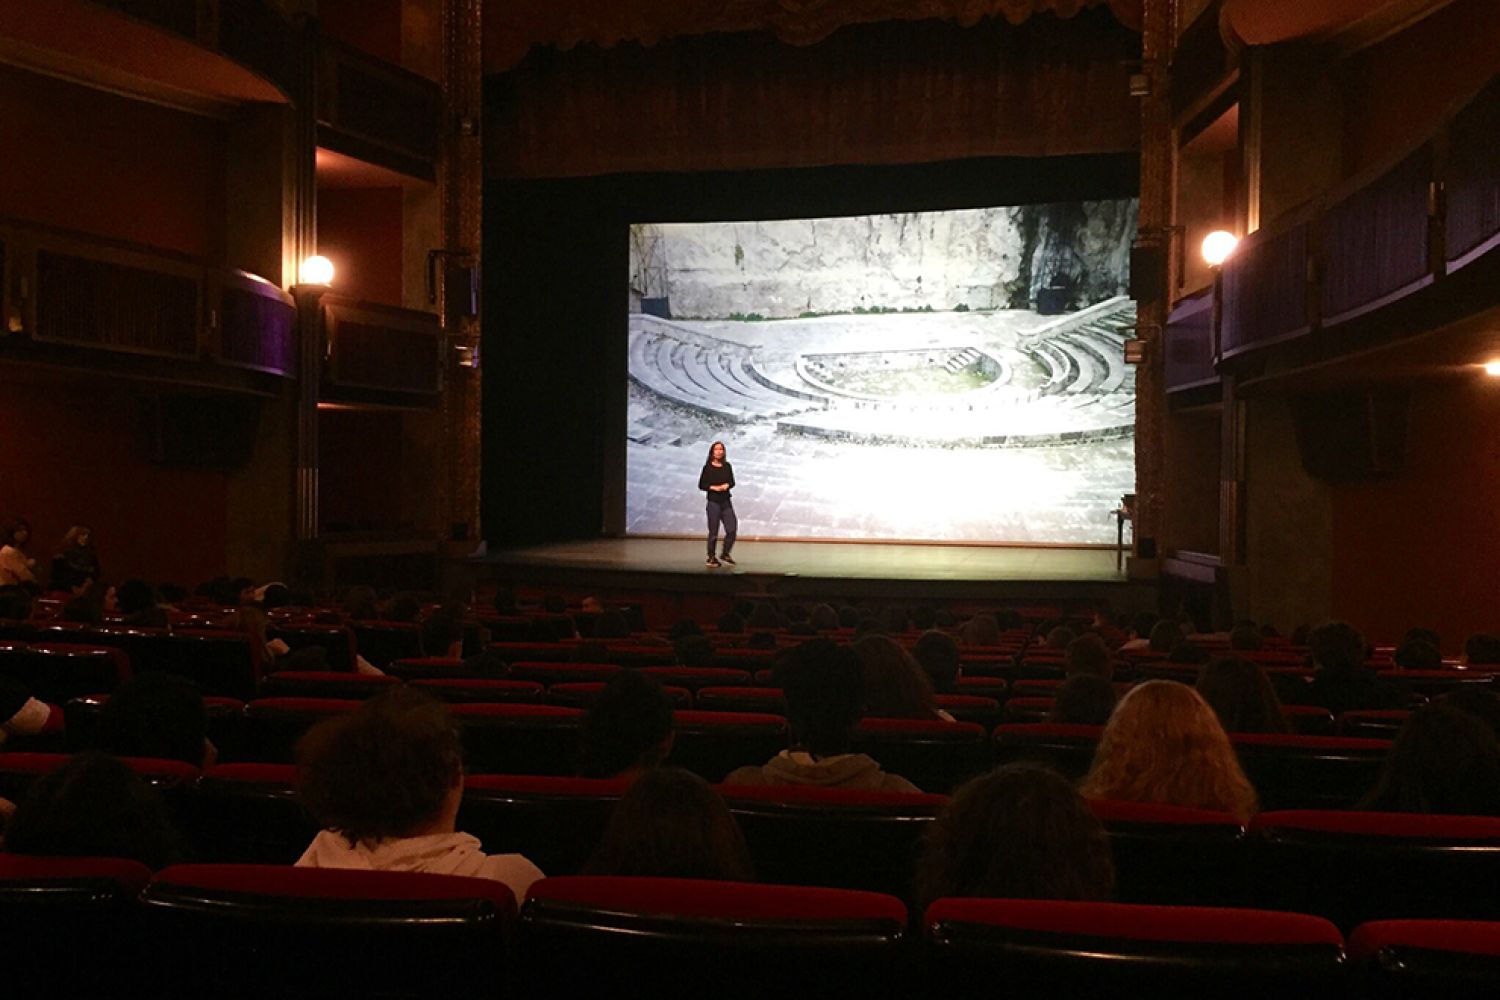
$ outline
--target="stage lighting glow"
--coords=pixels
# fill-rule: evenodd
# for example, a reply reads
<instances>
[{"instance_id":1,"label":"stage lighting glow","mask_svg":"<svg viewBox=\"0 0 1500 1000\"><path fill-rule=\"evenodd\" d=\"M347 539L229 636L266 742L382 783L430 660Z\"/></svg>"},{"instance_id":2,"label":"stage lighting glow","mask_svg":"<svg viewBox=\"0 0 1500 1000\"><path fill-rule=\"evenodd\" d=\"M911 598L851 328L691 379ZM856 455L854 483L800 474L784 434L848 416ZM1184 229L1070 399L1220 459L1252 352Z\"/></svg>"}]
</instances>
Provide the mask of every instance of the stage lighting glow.
<instances>
[{"instance_id":1,"label":"stage lighting glow","mask_svg":"<svg viewBox=\"0 0 1500 1000\"><path fill-rule=\"evenodd\" d=\"M315 285L331 285L334 275L334 265L327 257L320 255L312 255L303 260L299 269L299 283Z\"/></svg>"},{"instance_id":2,"label":"stage lighting glow","mask_svg":"<svg viewBox=\"0 0 1500 1000\"><path fill-rule=\"evenodd\" d=\"M1500 378L1500 359L1488 361L1482 366L1487 376Z\"/></svg>"},{"instance_id":3,"label":"stage lighting glow","mask_svg":"<svg viewBox=\"0 0 1500 1000\"><path fill-rule=\"evenodd\" d=\"M1238 238L1225 230L1217 230L1208 234L1204 239L1201 245L1201 252L1204 260L1211 267L1221 266L1233 252L1238 242Z\"/></svg>"}]
</instances>

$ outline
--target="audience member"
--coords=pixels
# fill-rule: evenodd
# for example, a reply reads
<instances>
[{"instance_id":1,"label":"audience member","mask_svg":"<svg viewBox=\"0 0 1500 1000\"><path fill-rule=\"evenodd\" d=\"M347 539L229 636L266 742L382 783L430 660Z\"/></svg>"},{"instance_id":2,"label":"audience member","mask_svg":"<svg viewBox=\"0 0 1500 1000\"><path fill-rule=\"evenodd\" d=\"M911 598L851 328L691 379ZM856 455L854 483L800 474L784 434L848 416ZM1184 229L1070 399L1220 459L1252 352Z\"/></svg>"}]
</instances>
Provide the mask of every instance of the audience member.
<instances>
[{"instance_id":1,"label":"audience member","mask_svg":"<svg viewBox=\"0 0 1500 1000\"><path fill-rule=\"evenodd\" d=\"M1230 733L1288 733L1290 727L1271 681L1263 669L1254 663L1238 657L1220 657L1206 664L1199 673L1195 689L1213 710L1225 730Z\"/></svg>"},{"instance_id":2,"label":"audience member","mask_svg":"<svg viewBox=\"0 0 1500 1000\"><path fill-rule=\"evenodd\" d=\"M17 518L0 529L0 585L16 585L25 586L34 590L39 589L39 582L36 576L36 560L28 556L25 551L30 541L31 526L25 519Z\"/></svg>"},{"instance_id":3,"label":"audience member","mask_svg":"<svg viewBox=\"0 0 1500 1000\"><path fill-rule=\"evenodd\" d=\"M1108 681L1112 679L1114 670L1110 651L1100 636L1094 633L1087 633L1074 639L1065 647L1064 664L1063 668L1065 677L1072 677L1081 674L1090 674Z\"/></svg>"},{"instance_id":4,"label":"audience member","mask_svg":"<svg viewBox=\"0 0 1500 1000\"><path fill-rule=\"evenodd\" d=\"M159 793L122 761L101 753L77 755L55 770L35 780L6 829L4 849L12 854L79 857L114 857L134 860L156 870L181 859L181 838Z\"/></svg>"},{"instance_id":5,"label":"audience member","mask_svg":"<svg viewBox=\"0 0 1500 1000\"><path fill-rule=\"evenodd\" d=\"M1177 622L1167 619L1163 619L1156 622L1151 629L1147 646L1150 652L1168 654L1177 646L1185 641L1185 635Z\"/></svg>"},{"instance_id":6,"label":"audience member","mask_svg":"<svg viewBox=\"0 0 1500 1000\"><path fill-rule=\"evenodd\" d=\"M786 621L773 604L768 601L763 601L756 604L748 618L746 624L748 628L774 630L781 629L786 626Z\"/></svg>"},{"instance_id":7,"label":"audience member","mask_svg":"<svg viewBox=\"0 0 1500 1000\"><path fill-rule=\"evenodd\" d=\"M69 591L83 583L98 579L100 575L100 565L97 553L91 541L91 530L88 526L75 525L65 534L61 549L53 556L49 577L49 588L58 591Z\"/></svg>"},{"instance_id":8,"label":"audience member","mask_svg":"<svg viewBox=\"0 0 1500 1000\"><path fill-rule=\"evenodd\" d=\"M819 637L786 652L772 675L785 694L792 745L763 766L742 767L726 777L726 784L785 785L811 785L911 792L919 790L908 780L882 771L879 764L867 755L850 752L854 732L863 714L862 667L855 652Z\"/></svg>"},{"instance_id":9,"label":"audience member","mask_svg":"<svg viewBox=\"0 0 1500 1000\"><path fill-rule=\"evenodd\" d=\"M818 632L837 631L840 626L839 614L830 604L822 603L815 606L811 611L810 623Z\"/></svg>"},{"instance_id":10,"label":"audience member","mask_svg":"<svg viewBox=\"0 0 1500 1000\"><path fill-rule=\"evenodd\" d=\"M688 667L712 667L716 656L715 647L710 639L704 635L686 636L674 644L674 654L678 665Z\"/></svg>"},{"instance_id":11,"label":"audience member","mask_svg":"<svg viewBox=\"0 0 1500 1000\"><path fill-rule=\"evenodd\" d=\"M1488 689L1473 685L1463 685L1435 699L1434 704L1442 705L1468 713L1484 723L1500 738L1500 696Z\"/></svg>"},{"instance_id":12,"label":"audience member","mask_svg":"<svg viewBox=\"0 0 1500 1000\"><path fill-rule=\"evenodd\" d=\"M211 766L217 760L217 750L207 738L207 715L201 690L191 680L159 671L140 673L118 687L105 702L99 718L98 749L119 756L173 759L201 767Z\"/></svg>"},{"instance_id":13,"label":"audience member","mask_svg":"<svg viewBox=\"0 0 1500 1000\"><path fill-rule=\"evenodd\" d=\"M732 610L727 612L718 620L717 627L719 634L734 635L742 634L745 630L745 621Z\"/></svg>"},{"instance_id":14,"label":"audience member","mask_svg":"<svg viewBox=\"0 0 1500 1000\"><path fill-rule=\"evenodd\" d=\"M403 623L415 623L422 612L422 603L413 594L403 593L394 596L385 602L381 610L381 616L384 621Z\"/></svg>"},{"instance_id":15,"label":"audience member","mask_svg":"<svg viewBox=\"0 0 1500 1000\"><path fill-rule=\"evenodd\" d=\"M1465 640L1463 662L1469 666L1483 666L1500 665L1500 636L1488 633L1475 633Z\"/></svg>"},{"instance_id":16,"label":"audience member","mask_svg":"<svg viewBox=\"0 0 1500 1000\"><path fill-rule=\"evenodd\" d=\"M1211 658L1206 648L1185 639L1174 646L1168 654L1167 662L1172 664L1193 665L1206 664Z\"/></svg>"},{"instance_id":17,"label":"audience member","mask_svg":"<svg viewBox=\"0 0 1500 1000\"><path fill-rule=\"evenodd\" d=\"M886 635L870 635L856 641L852 648L861 661L866 715L875 718L934 719L952 720L952 716L937 709L931 683L926 674L911 654Z\"/></svg>"},{"instance_id":18,"label":"audience member","mask_svg":"<svg viewBox=\"0 0 1500 1000\"><path fill-rule=\"evenodd\" d=\"M0 746L7 742L10 738L36 735L43 731L54 710L45 703L31 696L29 689L23 681L8 674L0 674Z\"/></svg>"},{"instance_id":19,"label":"audience member","mask_svg":"<svg viewBox=\"0 0 1500 1000\"><path fill-rule=\"evenodd\" d=\"M674 643L685 637L692 635L702 635L702 629L695 620L688 618L684 618L675 623L668 632L669 639Z\"/></svg>"},{"instance_id":20,"label":"audience member","mask_svg":"<svg viewBox=\"0 0 1500 1000\"><path fill-rule=\"evenodd\" d=\"M1232 651L1241 652L1247 652L1256 651L1262 648L1264 638L1260 630L1252 623L1247 622L1238 624L1229 632L1229 647Z\"/></svg>"},{"instance_id":21,"label":"audience member","mask_svg":"<svg viewBox=\"0 0 1500 1000\"><path fill-rule=\"evenodd\" d=\"M1122 654L1144 651L1150 649L1150 635L1160 619L1156 614L1149 612L1141 612L1132 616L1130 629L1131 637L1116 651Z\"/></svg>"},{"instance_id":22,"label":"audience member","mask_svg":"<svg viewBox=\"0 0 1500 1000\"><path fill-rule=\"evenodd\" d=\"M1475 716L1450 705L1434 704L1419 709L1406 721L1389 752L1376 787L1361 804L1361 808L1374 811L1466 815L1500 816L1500 751L1493 729Z\"/></svg>"},{"instance_id":23,"label":"audience member","mask_svg":"<svg viewBox=\"0 0 1500 1000\"><path fill-rule=\"evenodd\" d=\"M1065 625L1056 625L1047 632L1044 643L1046 649L1059 652L1066 651L1069 645L1078 638L1078 634L1070 627Z\"/></svg>"},{"instance_id":24,"label":"audience member","mask_svg":"<svg viewBox=\"0 0 1500 1000\"><path fill-rule=\"evenodd\" d=\"M1396 667L1403 670L1439 670L1443 668L1441 653L1436 645L1422 638L1411 638L1406 640L1398 647L1393 655L1393 662Z\"/></svg>"},{"instance_id":25,"label":"audience member","mask_svg":"<svg viewBox=\"0 0 1500 1000\"><path fill-rule=\"evenodd\" d=\"M595 638L603 640L625 638L631 634L630 625L625 615L617 610L607 610L599 612L595 620L593 634Z\"/></svg>"},{"instance_id":26,"label":"audience member","mask_svg":"<svg viewBox=\"0 0 1500 1000\"><path fill-rule=\"evenodd\" d=\"M296 864L305 867L417 871L491 878L507 884L520 900L542 873L521 855L485 855L477 838L456 831L456 818L464 786L460 738L444 706L415 688L400 686L366 701L354 713L325 720L312 728L298 744L298 789L307 810L323 828Z\"/></svg>"},{"instance_id":27,"label":"audience member","mask_svg":"<svg viewBox=\"0 0 1500 1000\"><path fill-rule=\"evenodd\" d=\"M125 625L138 628L167 628L169 623L167 611L159 605L158 596L149 583L137 578L123 582L117 589L116 600Z\"/></svg>"},{"instance_id":28,"label":"audience member","mask_svg":"<svg viewBox=\"0 0 1500 1000\"><path fill-rule=\"evenodd\" d=\"M669 754L673 743L675 726L672 706L661 685L654 677L634 670L623 670L610 679L585 715L581 735L581 776L596 778L634 777L660 764Z\"/></svg>"},{"instance_id":29,"label":"audience member","mask_svg":"<svg viewBox=\"0 0 1500 1000\"><path fill-rule=\"evenodd\" d=\"M1134 688L1120 701L1104 730L1091 769L1081 787L1088 797L1203 808L1228 812L1244 822L1256 811L1256 793L1240 766L1233 749L1213 710L1191 687L1171 681L1148 681Z\"/></svg>"},{"instance_id":30,"label":"audience member","mask_svg":"<svg viewBox=\"0 0 1500 1000\"><path fill-rule=\"evenodd\" d=\"M770 631L761 630L750 633L744 644L746 648L769 650L773 650L777 648L776 636Z\"/></svg>"},{"instance_id":31,"label":"audience member","mask_svg":"<svg viewBox=\"0 0 1500 1000\"><path fill-rule=\"evenodd\" d=\"M886 634L885 626L879 619L872 616L866 616L860 620L854 629L853 637L856 642L868 636Z\"/></svg>"},{"instance_id":32,"label":"audience member","mask_svg":"<svg viewBox=\"0 0 1500 1000\"><path fill-rule=\"evenodd\" d=\"M88 586L83 592L72 598L64 605L61 617L64 621L97 626L103 623L107 615L116 613L118 609L117 593L115 588L96 581Z\"/></svg>"},{"instance_id":33,"label":"audience member","mask_svg":"<svg viewBox=\"0 0 1500 1000\"><path fill-rule=\"evenodd\" d=\"M938 898L957 896L1085 901L1106 901L1114 891L1115 876L1111 848L1106 832L1081 795L1057 772L1035 764L1012 764L970 781L957 791L928 831L916 876L916 896L922 909Z\"/></svg>"},{"instance_id":34,"label":"audience member","mask_svg":"<svg viewBox=\"0 0 1500 1000\"><path fill-rule=\"evenodd\" d=\"M960 629L960 642L967 646L975 646L992 647L1000 644L1001 632L999 625L994 616L981 613L971 617Z\"/></svg>"},{"instance_id":35,"label":"audience member","mask_svg":"<svg viewBox=\"0 0 1500 1000\"><path fill-rule=\"evenodd\" d=\"M935 692L939 694L956 694L958 681L962 675L960 650L953 638L946 633L930 628L921 635L912 647L912 655L921 668L925 671Z\"/></svg>"},{"instance_id":36,"label":"audience member","mask_svg":"<svg viewBox=\"0 0 1500 1000\"><path fill-rule=\"evenodd\" d=\"M1047 719L1051 723L1103 726L1108 720L1116 705L1118 696L1112 683L1103 677L1087 673L1078 673L1071 676L1057 688L1053 707Z\"/></svg>"},{"instance_id":37,"label":"audience member","mask_svg":"<svg viewBox=\"0 0 1500 1000\"><path fill-rule=\"evenodd\" d=\"M912 627L920 631L925 632L934 628L936 624L936 611L931 605L920 605L911 610L911 621Z\"/></svg>"},{"instance_id":38,"label":"audience member","mask_svg":"<svg viewBox=\"0 0 1500 1000\"><path fill-rule=\"evenodd\" d=\"M838 607L838 629L853 629L858 623L862 616L860 609L848 604Z\"/></svg>"},{"instance_id":39,"label":"audience member","mask_svg":"<svg viewBox=\"0 0 1500 1000\"><path fill-rule=\"evenodd\" d=\"M379 619L378 598L374 588L366 586L355 586L346 593L342 606L345 617L352 621L373 621Z\"/></svg>"},{"instance_id":40,"label":"audience member","mask_svg":"<svg viewBox=\"0 0 1500 1000\"><path fill-rule=\"evenodd\" d=\"M1404 698L1399 688L1379 679L1375 671L1365 666L1366 647L1362 634L1344 622L1328 622L1312 630L1309 639L1314 667L1314 678L1308 689L1308 702L1327 708L1336 715L1353 710L1400 708L1404 703Z\"/></svg>"},{"instance_id":41,"label":"audience member","mask_svg":"<svg viewBox=\"0 0 1500 1000\"><path fill-rule=\"evenodd\" d=\"M910 623L910 618L906 609L899 606L890 606L885 610L884 625L887 634L899 635L904 633L908 630Z\"/></svg>"},{"instance_id":42,"label":"audience member","mask_svg":"<svg viewBox=\"0 0 1500 1000\"><path fill-rule=\"evenodd\" d=\"M669 877L753 882L753 871L746 839L721 796L703 779L681 768L660 767L643 774L617 803L600 841L583 872L589 875Z\"/></svg>"},{"instance_id":43,"label":"audience member","mask_svg":"<svg viewBox=\"0 0 1500 1000\"><path fill-rule=\"evenodd\" d=\"M0 621L23 622L31 617L33 600L31 592L23 586L11 584L0 586Z\"/></svg>"},{"instance_id":44,"label":"audience member","mask_svg":"<svg viewBox=\"0 0 1500 1000\"><path fill-rule=\"evenodd\" d=\"M1402 643L1414 640L1424 640L1436 648L1441 649L1441 640L1440 635L1436 630L1419 626L1408 629L1402 639Z\"/></svg>"},{"instance_id":45,"label":"audience member","mask_svg":"<svg viewBox=\"0 0 1500 1000\"><path fill-rule=\"evenodd\" d=\"M440 612L428 616L421 624L419 636L421 649L424 656L439 658L462 659L464 634L462 621L448 614Z\"/></svg>"},{"instance_id":46,"label":"audience member","mask_svg":"<svg viewBox=\"0 0 1500 1000\"><path fill-rule=\"evenodd\" d=\"M262 586L257 592L259 605L264 611L269 612L291 606L306 607L310 602L297 603L293 599L293 592L286 584L279 582L272 582Z\"/></svg>"}]
</instances>

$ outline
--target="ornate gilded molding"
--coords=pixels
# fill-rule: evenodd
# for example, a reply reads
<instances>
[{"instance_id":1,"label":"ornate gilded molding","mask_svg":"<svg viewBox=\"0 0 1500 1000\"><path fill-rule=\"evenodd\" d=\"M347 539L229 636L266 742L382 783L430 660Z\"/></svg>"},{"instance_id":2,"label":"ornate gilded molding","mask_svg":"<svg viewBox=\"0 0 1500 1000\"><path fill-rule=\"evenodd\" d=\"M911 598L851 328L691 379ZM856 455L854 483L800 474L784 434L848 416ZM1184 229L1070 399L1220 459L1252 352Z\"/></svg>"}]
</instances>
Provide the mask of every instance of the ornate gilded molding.
<instances>
[{"instance_id":1,"label":"ornate gilded molding","mask_svg":"<svg viewBox=\"0 0 1500 1000\"><path fill-rule=\"evenodd\" d=\"M565 4L550 0L515 0L487 11L484 26L485 71L502 72L517 66L531 49L549 45L565 51L583 43L609 48L627 41L649 46L671 37L767 30L786 43L802 46L816 44L846 25L891 21L948 20L968 27L987 17L1000 16L1017 25L1039 12L1069 18L1088 8L1107 6L1124 25L1136 31L1142 26L1144 0L695 0L577 0Z\"/></svg>"}]
</instances>

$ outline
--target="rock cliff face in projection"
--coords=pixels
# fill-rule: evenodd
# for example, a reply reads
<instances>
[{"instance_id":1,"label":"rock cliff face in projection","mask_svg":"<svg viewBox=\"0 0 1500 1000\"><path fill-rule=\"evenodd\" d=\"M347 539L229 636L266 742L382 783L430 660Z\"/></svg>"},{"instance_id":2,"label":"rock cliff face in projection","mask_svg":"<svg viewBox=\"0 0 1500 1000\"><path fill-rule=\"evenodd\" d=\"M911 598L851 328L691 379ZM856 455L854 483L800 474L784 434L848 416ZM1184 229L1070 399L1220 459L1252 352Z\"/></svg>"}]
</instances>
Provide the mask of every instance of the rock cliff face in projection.
<instances>
[{"instance_id":1,"label":"rock cliff face in projection","mask_svg":"<svg viewBox=\"0 0 1500 1000\"><path fill-rule=\"evenodd\" d=\"M631 227L632 292L635 297L664 298L674 318L717 319L751 315L773 318L856 311L1034 309L1048 313L1070 311L1123 293L1130 245L1135 235L1136 204L1128 200L841 218L733 223L715 227L669 224Z\"/></svg>"}]
</instances>

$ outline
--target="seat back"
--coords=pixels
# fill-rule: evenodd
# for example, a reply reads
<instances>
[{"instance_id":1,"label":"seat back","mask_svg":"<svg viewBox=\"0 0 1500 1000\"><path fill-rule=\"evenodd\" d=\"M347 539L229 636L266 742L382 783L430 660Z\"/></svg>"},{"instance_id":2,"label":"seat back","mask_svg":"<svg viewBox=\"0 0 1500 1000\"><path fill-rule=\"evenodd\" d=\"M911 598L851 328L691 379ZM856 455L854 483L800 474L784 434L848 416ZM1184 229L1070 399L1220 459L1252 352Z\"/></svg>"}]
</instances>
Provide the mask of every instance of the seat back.
<instances>
[{"instance_id":1,"label":"seat back","mask_svg":"<svg viewBox=\"0 0 1500 1000\"><path fill-rule=\"evenodd\" d=\"M35 857L0 853L0 941L4 941L6 984L12 993L46 991L50 996L127 995L145 985L135 973L140 968L135 899L150 877L149 869L137 861L109 858ZM80 960L80 947L87 947L87 960Z\"/></svg>"},{"instance_id":2,"label":"seat back","mask_svg":"<svg viewBox=\"0 0 1500 1000\"><path fill-rule=\"evenodd\" d=\"M510 774L565 775L574 773L578 762L580 729L583 713L580 709L562 706L530 704L476 704L453 704L450 709L462 732L467 770L469 774Z\"/></svg>"},{"instance_id":3,"label":"seat back","mask_svg":"<svg viewBox=\"0 0 1500 1000\"><path fill-rule=\"evenodd\" d=\"M545 872L559 875L579 873L597 845L616 803L629 787L629 780L525 775L475 775L467 778L457 828L480 838L487 853L521 853Z\"/></svg>"},{"instance_id":4,"label":"seat back","mask_svg":"<svg viewBox=\"0 0 1500 1000\"><path fill-rule=\"evenodd\" d=\"M399 683L399 679L391 676L365 675L348 671L281 671L267 675L261 685L262 696L345 699L362 700L380 693Z\"/></svg>"},{"instance_id":5,"label":"seat back","mask_svg":"<svg viewBox=\"0 0 1500 1000\"><path fill-rule=\"evenodd\" d=\"M1251 824L1256 904L1320 914L1348 930L1367 920L1394 918L1461 918L1500 919L1500 818L1306 810L1262 813Z\"/></svg>"},{"instance_id":6,"label":"seat back","mask_svg":"<svg viewBox=\"0 0 1500 1000\"><path fill-rule=\"evenodd\" d=\"M1319 997L1331 995L1342 982L1342 939L1336 927L1319 917L1254 910L1026 900L949 898L935 902L926 912L930 960L927 973L935 995L954 995L972 982L1004 983L1008 995L1125 998L1145 996L1211 996L1216 998Z\"/></svg>"},{"instance_id":7,"label":"seat back","mask_svg":"<svg viewBox=\"0 0 1500 1000\"><path fill-rule=\"evenodd\" d=\"M725 785L719 788L745 835L758 879L763 882L855 889L886 893L905 899L911 898L913 874L924 834L947 801L946 796L803 786L759 786Z\"/></svg>"},{"instance_id":8,"label":"seat back","mask_svg":"<svg viewBox=\"0 0 1500 1000\"><path fill-rule=\"evenodd\" d=\"M131 676L131 666L128 657L118 649L100 645L47 641L24 646L16 645L0 651L0 672L14 677L24 685L32 696L42 701L61 705L72 697L112 691Z\"/></svg>"},{"instance_id":9,"label":"seat back","mask_svg":"<svg viewBox=\"0 0 1500 1000\"><path fill-rule=\"evenodd\" d=\"M155 877L142 895L145 929L153 941L172 942L172 960L153 963L162 994L169 996L374 996L491 998L503 992L515 903L509 889L495 880L413 873L318 869L255 865L190 865L169 867Z\"/></svg>"},{"instance_id":10,"label":"seat back","mask_svg":"<svg viewBox=\"0 0 1500 1000\"><path fill-rule=\"evenodd\" d=\"M699 688L695 693L696 707L705 711L747 711L785 715L786 705L784 694L781 688L741 685L737 686L708 686Z\"/></svg>"},{"instance_id":11,"label":"seat back","mask_svg":"<svg viewBox=\"0 0 1500 1000\"><path fill-rule=\"evenodd\" d=\"M753 676L749 671L730 668L704 667L660 666L640 668L642 673L654 677L664 685L686 688L695 691L708 687L743 687L752 684Z\"/></svg>"},{"instance_id":12,"label":"seat back","mask_svg":"<svg viewBox=\"0 0 1500 1000\"><path fill-rule=\"evenodd\" d=\"M422 657L421 634L418 624L407 622L365 622L350 622L358 654L375 666L382 669L393 661L398 659Z\"/></svg>"},{"instance_id":13,"label":"seat back","mask_svg":"<svg viewBox=\"0 0 1500 1000\"><path fill-rule=\"evenodd\" d=\"M762 764L786 747L788 740L787 722L782 716L766 713L744 712L679 711L674 715L676 731L668 763L690 770L712 783L720 782L733 770L742 766Z\"/></svg>"},{"instance_id":14,"label":"seat back","mask_svg":"<svg viewBox=\"0 0 1500 1000\"><path fill-rule=\"evenodd\" d=\"M701 997L707 988L716 997L900 995L908 984L901 948L907 920L906 908L895 897L842 890L681 879L563 877L546 879L532 886L521 917L519 951L525 958L526 982L535 995L580 996L596 992L600 983L615 983L629 995L656 998Z\"/></svg>"},{"instance_id":15,"label":"seat back","mask_svg":"<svg viewBox=\"0 0 1500 1000\"><path fill-rule=\"evenodd\" d=\"M289 763L293 761L297 742L308 729L324 719L352 712L360 706L359 700L344 699L299 697L272 697L252 700L245 710L245 740L247 756L253 761L271 763Z\"/></svg>"},{"instance_id":16,"label":"seat back","mask_svg":"<svg viewBox=\"0 0 1500 1000\"><path fill-rule=\"evenodd\" d=\"M996 764L1024 762L1040 763L1051 767L1070 779L1079 779L1089 770L1103 727L1070 724L1034 723L1000 725L993 733Z\"/></svg>"},{"instance_id":17,"label":"seat back","mask_svg":"<svg viewBox=\"0 0 1500 1000\"><path fill-rule=\"evenodd\" d=\"M1387 741L1355 738L1290 735L1231 734L1231 740L1247 775L1256 788L1262 809L1350 808L1374 787L1385 755L1391 746Z\"/></svg>"},{"instance_id":18,"label":"seat back","mask_svg":"<svg viewBox=\"0 0 1500 1000\"><path fill-rule=\"evenodd\" d=\"M1107 830L1114 857L1117 881L1116 898L1129 903L1216 906L1243 905L1247 897L1248 855L1243 824L1227 813L1208 810L1112 800L1090 800L1090 806Z\"/></svg>"},{"instance_id":19,"label":"seat back","mask_svg":"<svg viewBox=\"0 0 1500 1000\"><path fill-rule=\"evenodd\" d=\"M246 700L255 697L260 679L261 655L248 635L216 630L178 630L170 634L162 647L161 669L186 677L197 682L206 695L219 695Z\"/></svg>"},{"instance_id":20,"label":"seat back","mask_svg":"<svg viewBox=\"0 0 1500 1000\"><path fill-rule=\"evenodd\" d=\"M623 669L615 663L589 663L526 661L517 661L510 664L509 676L513 679L534 681L549 687L556 684L583 682L606 682Z\"/></svg>"},{"instance_id":21,"label":"seat back","mask_svg":"<svg viewBox=\"0 0 1500 1000\"><path fill-rule=\"evenodd\" d=\"M1441 920L1396 920L1365 923L1350 936L1348 949L1363 996L1381 1000L1400 998L1407 1000L1488 1000L1500 993L1500 922Z\"/></svg>"},{"instance_id":22,"label":"seat back","mask_svg":"<svg viewBox=\"0 0 1500 1000\"><path fill-rule=\"evenodd\" d=\"M300 857L319 830L296 796L296 769L292 764L224 764L206 770L189 797L190 832L195 848L195 859L223 863L292 864Z\"/></svg>"},{"instance_id":23,"label":"seat back","mask_svg":"<svg viewBox=\"0 0 1500 1000\"><path fill-rule=\"evenodd\" d=\"M975 723L916 720L866 718L857 728L853 745L854 751L868 754L881 764L883 771L904 777L926 792L947 793L970 778L988 770L993 763L987 732Z\"/></svg>"},{"instance_id":24,"label":"seat back","mask_svg":"<svg viewBox=\"0 0 1500 1000\"><path fill-rule=\"evenodd\" d=\"M546 691L546 703L576 707L586 709L597 701L607 682L597 681L584 681L553 684ZM684 687L670 686L663 686L663 693L674 709L690 709L693 705L694 697L692 691Z\"/></svg>"},{"instance_id":25,"label":"seat back","mask_svg":"<svg viewBox=\"0 0 1500 1000\"><path fill-rule=\"evenodd\" d=\"M346 626L301 624L303 625L275 625L267 629L267 639L281 639L293 651L305 648L314 647L324 649L328 669L334 671L351 672L356 669L356 639L352 630Z\"/></svg>"},{"instance_id":26,"label":"seat back","mask_svg":"<svg viewBox=\"0 0 1500 1000\"><path fill-rule=\"evenodd\" d=\"M439 677L424 677L409 681L416 687L448 702L495 703L542 703L546 689L538 682L503 679Z\"/></svg>"}]
</instances>

